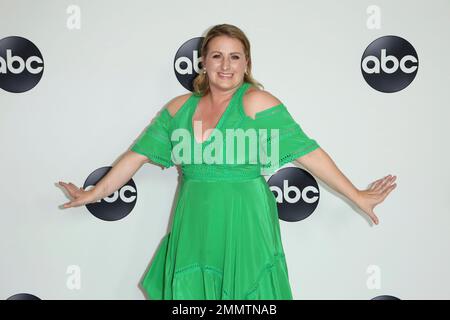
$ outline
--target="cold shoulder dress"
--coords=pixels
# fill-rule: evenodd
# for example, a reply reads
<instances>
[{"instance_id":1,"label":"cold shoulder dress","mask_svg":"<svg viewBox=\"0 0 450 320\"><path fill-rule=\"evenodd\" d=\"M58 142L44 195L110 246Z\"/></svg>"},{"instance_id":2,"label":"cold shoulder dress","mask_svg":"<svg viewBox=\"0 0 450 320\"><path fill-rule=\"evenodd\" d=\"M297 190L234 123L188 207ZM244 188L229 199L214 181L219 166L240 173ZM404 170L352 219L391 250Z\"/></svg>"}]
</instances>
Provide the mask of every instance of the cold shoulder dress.
<instances>
[{"instance_id":1,"label":"cold shoulder dress","mask_svg":"<svg viewBox=\"0 0 450 320\"><path fill-rule=\"evenodd\" d=\"M283 165L318 148L318 143L306 135L298 123L294 121L284 104L277 105L257 113L254 119L245 114L242 103L242 97L251 84L244 81L235 92L216 127L207 140L201 143L194 138L192 117L201 97L193 92L173 117L166 108L157 115L132 146L131 150L147 157L152 161L168 168L179 164L182 174L174 214L169 231L163 238L149 267L140 284L146 292L149 299L162 300L180 299L221 300L293 299L281 237L276 201L264 177ZM238 143L223 142L228 133L236 131L258 133L257 141L261 147L252 148L250 143L238 152ZM238 159L244 149L244 157Z\"/></svg>"}]
</instances>

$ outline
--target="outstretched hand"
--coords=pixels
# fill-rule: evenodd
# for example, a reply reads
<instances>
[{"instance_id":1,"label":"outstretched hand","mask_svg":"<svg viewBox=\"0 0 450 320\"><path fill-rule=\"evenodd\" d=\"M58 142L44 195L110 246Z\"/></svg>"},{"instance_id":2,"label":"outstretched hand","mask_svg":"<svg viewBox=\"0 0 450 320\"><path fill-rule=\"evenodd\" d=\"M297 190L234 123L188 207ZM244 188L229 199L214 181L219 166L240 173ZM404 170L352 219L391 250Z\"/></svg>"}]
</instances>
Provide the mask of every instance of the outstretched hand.
<instances>
[{"instance_id":1,"label":"outstretched hand","mask_svg":"<svg viewBox=\"0 0 450 320\"><path fill-rule=\"evenodd\" d=\"M82 187L78 188L77 186L70 182L71 183L67 183L60 181L59 180L59 185L63 187L69 194L72 199L68 202L63 205L64 208L67 208L81 206L92 202L95 200L92 194L93 193L89 191L85 191Z\"/></svg>"},{"instance_id":2,"label":"outstretched hand","mask_svg":"<svg viewBox=\"0 0 450 320\"><path fill-rule=\"evenodd\" d=\"M376 225L378 226L379 220L373 210L375 206L384 201L391 191L398 185L394 183L396 176L389 175L385 177L377 180L373 182L369 188L365 190L360 190L358 198L355 202L361 210L365 212Z\"/></svg>"}]
</instances>

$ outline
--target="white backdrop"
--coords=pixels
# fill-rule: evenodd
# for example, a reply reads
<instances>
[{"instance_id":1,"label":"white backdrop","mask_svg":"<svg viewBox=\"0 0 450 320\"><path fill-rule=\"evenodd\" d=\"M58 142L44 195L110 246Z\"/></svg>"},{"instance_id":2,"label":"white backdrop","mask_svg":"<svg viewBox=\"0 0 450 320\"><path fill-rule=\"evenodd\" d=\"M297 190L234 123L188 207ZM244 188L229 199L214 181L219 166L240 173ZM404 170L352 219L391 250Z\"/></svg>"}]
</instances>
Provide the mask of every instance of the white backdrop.
<instances>
[{"instance_id":1,"label":"white backdrop","mask_svg":"<svg viewBox=\"0 0 450 320\"><path fill-rule=\"evenodd\" d=\"M84 207L63 210L58 207L69 200L55 182L72 181L80 187L91 172L100 167L109 166L129 147L161 107L175 96L187 92L176 79L173 69L174 54L185 41L200 36L213 24L232 23L244 30L252 45L253 73L267 90L283 101L302 128L328 152L342 171L359 188L365 188L373 181L390 173L397 175L398 186L385 201L375 209L381 224L373 227L340 196L320 181L321 195L319 206L309 218L299 222L280 221L283 241L294 299L367 299L386 294L403 299L450 299L450 206L448 194L450 181L448 137L450 67L449 62L450 1L285 1L129 1L34 1L0 0L0 37L19 36L29 39L40 49L46 63L43 77L36 87L24 93L11 93L0 89L1 196L0 213L0 300L25 291L44 299L145 299L138 285L161 239L167 231L178 182L176 168L163 169L147 163L133 176L140 195L135 208L126 218L112 223L97 219ZM420 63L416 78L406 89L395 93L381 93L371 88L361 75L360 61L365 48L375 39L385 35L396 35L407 39L416 49ZM366 11L371 4L381 9L381 29L370 29L366 24L370 16ZM75 4L81 11L81 29L69 29L66 22L72 15L65 10ZM71 287L75 269L81 288ZM374 276L380 285L373 287Z\"/></svg>"}]
</instances>

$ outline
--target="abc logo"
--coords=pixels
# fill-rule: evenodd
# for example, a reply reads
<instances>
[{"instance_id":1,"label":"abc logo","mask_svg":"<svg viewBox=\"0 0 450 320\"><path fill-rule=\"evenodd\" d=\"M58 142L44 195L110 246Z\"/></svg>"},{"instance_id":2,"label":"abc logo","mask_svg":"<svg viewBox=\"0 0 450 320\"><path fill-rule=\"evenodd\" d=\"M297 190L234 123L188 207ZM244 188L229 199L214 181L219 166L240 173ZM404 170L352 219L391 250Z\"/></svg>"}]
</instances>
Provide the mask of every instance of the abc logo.
<instances>
[{"instance_id":1,"label":"abc logo","mask_svg":"<svg viewBox=\"0 0 450 320\"><path fill-rule=\"evenodd\" d=\"M42 76L44 68L43 58L38 48L30 41L24 38L16 36L0 39L0 87L8 92L19 93L27 91L35 87L40 80Z\"/></svg>"},{"instance_id":2,"label":"abc logo","mask_svg":"<svg viewBox=\"0 0 450 320\"><path fill-rule=\"evenodd\" d=\"M178 50L175 56L174 63L174 70L177 78L180 83L189 91L193 91L193 81L200 72L201 66L201 55L200 50L204 37L196 37L185 42Z\"/></svg>"},{"instance_id":3,"label":"abc logo","mask_svg":"<svg viewBox=\"0 0 450 320\"><path fill-rule=\"evenodd\" d=\"M361 71L366 82L373 88L381 92L390 93L399 91L407 87L414 79L417 73L418 67L418 56L413 46L403 38L395 36L384 36L373 41L366 49L361 60Z\"/></svg>"},{"instance_id":4,"label":"abc logo","mask_svg":"<svg viewBox=\"0 0 450 320\"><path fill-rule=\"evenodd\" d=\"M397 297L390 295L381 295L376 297L375 297L370 300L402 300Z\"/></svg>"},{"instance_id":5,"label":"abc logo","mask_svg":"<svg viewBox=\"0 0 450 320\"><path fill-rule=\"evenodd\" d=\"M318 185L313 176L301 168L293 167L287 167L280 170L270 177L268 181L269 187L273 193L277 203L279 218L285 221L300 221L310 216L314 211L318 204L320 196Z\"/></svg>"},{"instance_id":6,"label":"abc logo","mask_svg":"<svg viewBox=\"0 0 450 320\"><path fill-rule=\"evenodd\" d=\"M122 219L132 211L136 203L137 195L136 185L131 178L126 184L109 196L99 200L95 203L91 203L86 205L91 214L102 220L109 221L114 221ZM85 190L93 187L107 174L111 167L103 167L96 170L88 176L83 187Z\"/></svg>"},{"instance_id":7,"label":"abc logo","mask_svg":"<svg viewBox=\"0 0 450 320\"><path fill-rule=\"evenodd\" d=\"M6 299L9 300L41 300L40 298L34 295L26 293L18 293L20 294L16 294Z\"/></svg>"}]
</instances>

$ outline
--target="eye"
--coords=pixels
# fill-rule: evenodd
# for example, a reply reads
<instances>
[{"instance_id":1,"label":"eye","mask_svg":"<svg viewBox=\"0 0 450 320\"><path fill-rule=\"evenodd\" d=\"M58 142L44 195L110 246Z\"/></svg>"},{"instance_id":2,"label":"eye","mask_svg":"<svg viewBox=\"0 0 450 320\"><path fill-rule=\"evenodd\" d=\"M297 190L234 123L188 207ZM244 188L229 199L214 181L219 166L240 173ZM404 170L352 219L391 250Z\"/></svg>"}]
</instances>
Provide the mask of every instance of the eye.
<instances>
[{"instance_id":1,"label":"eye","mask_svg":"<svg viewBox=\"0 0 450 320\"><path fill-rule=\"evenodd\" d=\"M220 57L220 55L218 54L214 54L213 57L214 58Z\"/></svg>"},{"instance_id":2,"label":"eye","mask_svg":"<svg viewBox=\"0 0 450 320\"><path fill-rule=\"evenodd\" d=\"M232 57L232 58L236 60L239 59L240 59L240 57L236 55Z\"/></svg>"}]
</instances>

